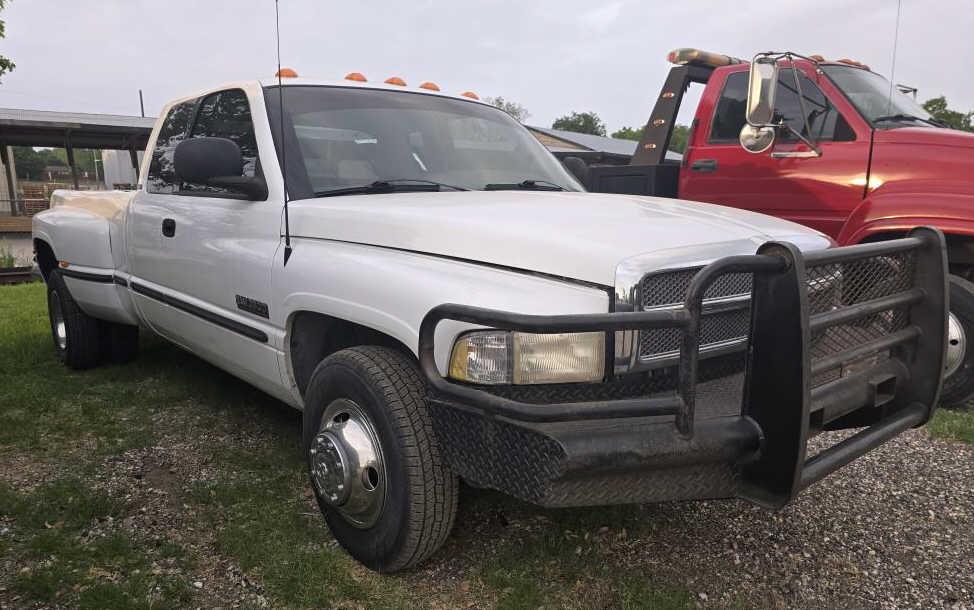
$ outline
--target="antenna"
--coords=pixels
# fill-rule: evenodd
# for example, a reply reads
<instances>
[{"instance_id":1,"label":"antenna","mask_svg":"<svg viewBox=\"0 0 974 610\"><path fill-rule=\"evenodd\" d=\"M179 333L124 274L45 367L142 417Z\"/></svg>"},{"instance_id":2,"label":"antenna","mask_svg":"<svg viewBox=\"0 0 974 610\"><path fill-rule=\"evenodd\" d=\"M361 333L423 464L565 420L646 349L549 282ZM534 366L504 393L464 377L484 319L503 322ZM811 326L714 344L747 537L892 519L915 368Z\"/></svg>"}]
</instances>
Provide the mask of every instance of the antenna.
<instances>
[{"instance_id":1,"label":"antenna","mask_svg":"<svg viewBox=\"0 0 974 610\"><path fill-rule=\"evenodd\" d=\"M279 98L279 144L281 148L281 165L284 193L284 201L283 205L285 232L284 265L285 267L292 253L289 225L289 212L288 208L289 194L287 184L286 146L284 138L284 111L283 88L281 72L279 12L279 0L275 0L275 19L276 33L278 90Z\"/></svg>"},{"instance_id":2,"label":"antenna","mask_svg":"<svg viewBox=\"0 0 974 610\"><path fill-rule=\"evenodd\" d=\"M895 80L896 59L898 43L898 36L901 12L902 0L898 0L895 27L891 65L890 84L888 98L888 102L886 114L888 115L891 113L892 99Z\"/></svg>"}]
</instances>

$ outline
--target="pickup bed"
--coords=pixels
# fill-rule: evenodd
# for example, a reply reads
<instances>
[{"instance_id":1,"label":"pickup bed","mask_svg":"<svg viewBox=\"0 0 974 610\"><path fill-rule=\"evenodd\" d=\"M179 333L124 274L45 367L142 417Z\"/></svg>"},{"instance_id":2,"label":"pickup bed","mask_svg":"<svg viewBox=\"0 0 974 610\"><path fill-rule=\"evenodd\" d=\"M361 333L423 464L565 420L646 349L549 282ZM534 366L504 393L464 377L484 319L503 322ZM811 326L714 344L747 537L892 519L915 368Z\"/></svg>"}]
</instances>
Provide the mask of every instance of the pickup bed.
<instances>
[{"instance_id":1,"label":"pickup bed","mask_svg":"<svg viewBox=\"0 0 974 610\"><path fill-rule=\"evenodd\" d=\"M707 204L639 196L588 193L525 129L502 112L469 97L369 82L328 82L294 79L229 84L169 103L153 131L136 194L59 191L32 223L37 261L46 281L54 349L66 365L79 369L136 358L140 328L157 334L302 411L310 484L334 536L352 555L374 570L394 571L417 564L440 547L453 525L460 479L549 507L735 496L777 508L827 474L932 415L940 389L946 338L945 241L938 230L918 227L901 239L839 249L819 232L769 216ZM806 455L807 438L826 429L861 429L819 455Z\"/></svg>"}]
</instances>

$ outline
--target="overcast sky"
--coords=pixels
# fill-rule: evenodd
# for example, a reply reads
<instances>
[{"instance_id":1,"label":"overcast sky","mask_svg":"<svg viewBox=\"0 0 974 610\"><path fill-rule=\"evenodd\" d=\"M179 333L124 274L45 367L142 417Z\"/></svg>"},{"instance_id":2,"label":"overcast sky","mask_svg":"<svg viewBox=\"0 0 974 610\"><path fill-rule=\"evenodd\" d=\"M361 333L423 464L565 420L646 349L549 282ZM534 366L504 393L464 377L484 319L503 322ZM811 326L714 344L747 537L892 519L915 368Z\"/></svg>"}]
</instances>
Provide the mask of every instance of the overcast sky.
<instances>
[{"instance_id":1,"label":"overcast sky","mask_svg":"<svg viewBox=\"0 0 974 610\"><path fill-rule=\"evenodd\" d=\"M597 1L561 0L280 0L283 65L295 68L302 76L337 78L354 69L377 81L396 74L413 86L430 79L447 91L473 90L482 96L502 96L523 104L532 113L528 123L545 126L569 111L595 110L611 130L644 123L669 67L664 56L673 48L689 46L748 58L759 50L792 50L860 60L886 76L890 74L897 0L737 1L733 2L622 0ZM7 39L0 41L0 53L13 59L18 67L0 83L0 107L139 114L138 89L144 90L147 115L154 116L168 99L225 81L274 75L274 0L11 0L2 15L7 20ZM954 108L974 109L974 13L972 0L903 1L895 81L920 88L920 100L944 94Z\"/></svg>"}]
</instances>

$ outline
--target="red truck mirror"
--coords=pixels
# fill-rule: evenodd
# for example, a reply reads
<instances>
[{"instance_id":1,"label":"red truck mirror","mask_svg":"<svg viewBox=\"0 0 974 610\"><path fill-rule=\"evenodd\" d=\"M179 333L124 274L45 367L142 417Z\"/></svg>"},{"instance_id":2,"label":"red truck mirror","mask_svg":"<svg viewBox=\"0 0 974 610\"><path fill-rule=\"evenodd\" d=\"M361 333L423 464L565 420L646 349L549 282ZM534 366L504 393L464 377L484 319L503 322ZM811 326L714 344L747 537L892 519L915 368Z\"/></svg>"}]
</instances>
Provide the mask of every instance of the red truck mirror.
<instances>
[{"instance_id":1,"label":"red truck mirror","mask_svg":"<svg viewBox=\"0 0 974 610\"><path fill-rule=\"evenodd\" d=\"M778 79L779 66L775 58L766 56L757 56L751 64L749 72L748 94L746 106L746 123L740 132L739 139L741 146L749 152L757 154L765 152L773 146L776 134L773 124L776 92Z\"/></svg>"},{"instance_id":2,"label":"red truck mirror","mask_svg":"<svg viewBox=\"0 0 974 610\"><path fill-rule=\"evenodd\" d=\"M757 154L765 152L773 146L776 135L776 130L772 127L756 127L746 123L742 128L739 137L739 141L742 147L747 151L751 153Z\"/></svg>"},{"instance_id":3,"label":"red truck mirror","mask_svg":"<svg viewBox=\"0 0 974 610\"><path fill-rule=\"evenodd\" d=\"M777 61L770 57L758 57L752 62L749 73L749 78L746 119L748 124L757 127L765 127L773 125L775 101L779 69Z\"/></svg>"},{"instance_id":4,"label":"red truck mirror","mask_svg":"<svg viewBox=\"0 0 974 610\"><path fill-rule=\"evenodd\" d=\"M821 156L821 152L810 138L811 130L803 96L796 59L801 59L818 64L817 60L790 52L767 52L756 55L750 64L745 126L741 130L739 138L742 147L753 153L762 153L773 146L777 129L786 129L809 147L810 151L794 151L772 152L772 158L809 158ZM775 102L777 87L779 80L779 63L782 59L788 63L788 69L793 77L804 124L804 131L799 131L783 120L775 123Z\"/></svg>"}]
</instances>

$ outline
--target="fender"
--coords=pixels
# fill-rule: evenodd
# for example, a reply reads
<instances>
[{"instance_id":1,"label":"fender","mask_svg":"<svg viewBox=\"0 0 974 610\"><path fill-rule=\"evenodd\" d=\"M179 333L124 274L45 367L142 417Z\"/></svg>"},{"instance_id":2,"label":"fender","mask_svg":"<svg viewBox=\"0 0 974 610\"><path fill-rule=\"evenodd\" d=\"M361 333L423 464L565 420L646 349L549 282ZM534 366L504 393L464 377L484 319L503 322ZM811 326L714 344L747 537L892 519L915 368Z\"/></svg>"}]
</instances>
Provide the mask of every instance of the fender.
<instances>
[{"instance_id":1,"label":"fender","mask_svg":"<svg viewBox=\"0 0 974 610\"><path fill-rule=\"evenodd\" d=\"M974 183L957 180L913 180L885 184L874 190L855 209L845 222L838 236L839 245L858 244L874 234L905 232L917 226L934 226L949 235L974 236L974 218L970 215L974 205Z\"/></svg>"},{"instance_id":2,"label":"fender","mask_svg":"<svg viewBox=\"0 0 974 610\"><path fill-rule=\"evenodd\" d=\"M529 314L605 313L609 311L609 288L601 289L474 263L380 247L324 240L303 238L294 241L294 254L275 280L281 283L275 293L285 295L272 309L280 313L279 323L290 332L294 316L300 312L319 313L367 327L394 338L418 355L419 329L423 318L433 307L446 303L465 304ZM436 331L436 359L441 372L446 373L449 354L456 336L472 325L444 322ZM290 342L285 337L283 348L288 351Z\"/></svg>"},{"instance_id":3,"label":"fender","mask_svg":"<svg viewBox=\"0 0 974 610\"><path fill-rule=\"evenodd\" d=\"M51 196L51 208L34 215L32 222L32 231L35 238L42 239L51 246L59 260L72 264L113 271L118 266L112 251L116 249L122 254L122 229L125 211L133 193L113 191L78 192L57 190Z\"/></svg>"},{"instance_id":4,"label":"fender","mask_svg":"<svg viewBox=\"0 0 974 610\"><path fill-rule=\"evenodd\" d=\"M99 319L131 325L138 324L138 319L128 293L115 284L116 271L120 269L124 260L123 226L126 208L134 193L129 192L89 191L82 192L57 190L52 194L51 208L35 215L32 220L32 237L48 244L59 262L65 265L66 282L75 300L84 312ZM70 270L76 277L67 275Z\"/></svg>"}]
</instances>

